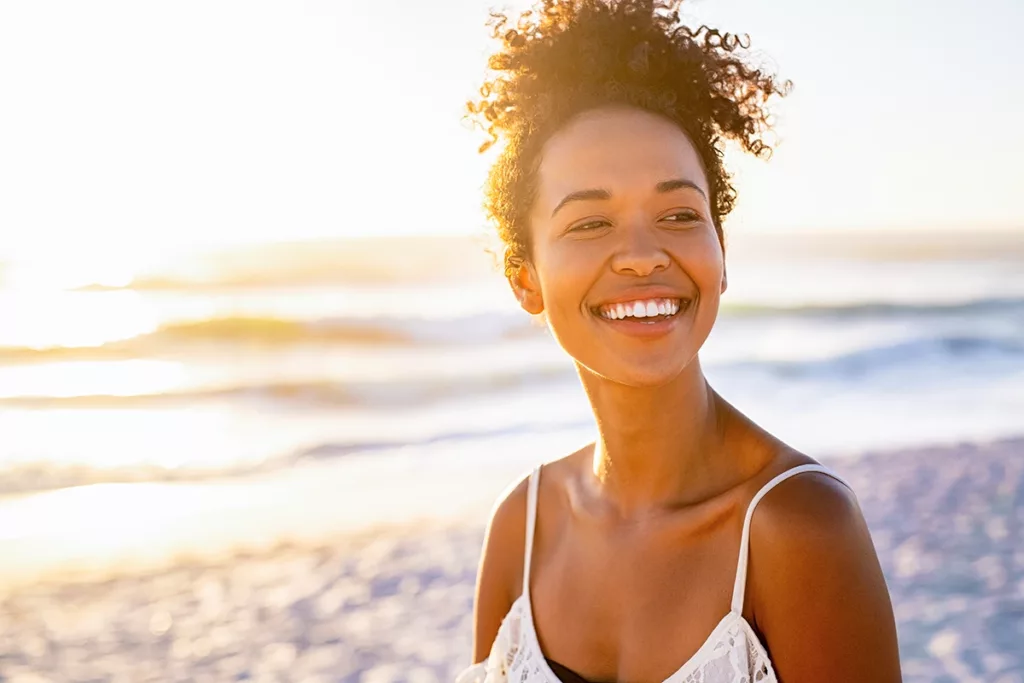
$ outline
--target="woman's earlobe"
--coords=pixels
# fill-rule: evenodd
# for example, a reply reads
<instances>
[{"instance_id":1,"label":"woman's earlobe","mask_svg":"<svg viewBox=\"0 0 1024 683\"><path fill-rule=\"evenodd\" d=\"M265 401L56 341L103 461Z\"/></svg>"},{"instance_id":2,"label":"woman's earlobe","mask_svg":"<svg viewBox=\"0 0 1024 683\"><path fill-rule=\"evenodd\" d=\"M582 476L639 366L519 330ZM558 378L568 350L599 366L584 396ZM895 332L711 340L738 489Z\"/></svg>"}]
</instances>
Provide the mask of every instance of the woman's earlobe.
<instances>
[{"instance_id":1,"label":"woman's earlobe","mask_svg":"<svg viewBox=\"0 0 1024 683\"><path fill-rule=\"evenodd\" d=\"M517 268L515 275L510 280L510 284L520 305L524 310L532 315L538 315L544 312L543 300L533 272L526 263Z\"/></svg>"},{"instance_id":2,"label":"woman's earlobe","mask_svg":"<svg viewBox=\"0 0 1024 683\"><path fill-rule=\"evenodd\" d=\"M723 268L723 273L721 285L721 289L720 293L723 294L725 293L728 287L728 282L727 273Z\"/></svg>"},{"instance_id":3,"label":"woman's earlobe","mask_svg":"<svg viewBox=\"0 0 1024 683\"><path fill-rule=\"evenodd\" d=\"M532 315L538 315L544 312L544 305L538 294L528 293L523 296L520 300L520 305L524 310Z\"/></svg>"}]
</instances>

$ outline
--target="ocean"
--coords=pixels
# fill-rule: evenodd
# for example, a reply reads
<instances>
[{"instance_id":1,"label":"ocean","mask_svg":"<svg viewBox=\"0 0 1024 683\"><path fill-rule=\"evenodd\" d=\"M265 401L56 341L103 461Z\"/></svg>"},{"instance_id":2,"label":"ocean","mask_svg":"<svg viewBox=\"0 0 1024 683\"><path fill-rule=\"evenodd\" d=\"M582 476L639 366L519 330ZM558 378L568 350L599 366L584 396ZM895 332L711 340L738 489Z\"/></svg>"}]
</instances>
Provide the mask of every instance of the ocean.
<instances>
[{"instance_id":1,"label":"ocean","mask_svg":"<svg viewBox=\"0 0 1024 683\"><path fill-rule=\"evenodd\" d=\"M518 309L506 285L475 238L376 239L238 248L179 259L159 272L140 274L130 282L51 290L18 286L18 263L0 263L0 555L12 559L5 573L97 568L191 552L224 552L394 524L484 514L505 485L535 462L558 457L593 437L593 422L573 366L544 327ZM710 382L724 397L788 443L824 460L897 447L991 440L1024 433L1024 232L999 234L767 235L734 237L728 246L729 289L701 359Z\"/></svg>"}]
</instances>

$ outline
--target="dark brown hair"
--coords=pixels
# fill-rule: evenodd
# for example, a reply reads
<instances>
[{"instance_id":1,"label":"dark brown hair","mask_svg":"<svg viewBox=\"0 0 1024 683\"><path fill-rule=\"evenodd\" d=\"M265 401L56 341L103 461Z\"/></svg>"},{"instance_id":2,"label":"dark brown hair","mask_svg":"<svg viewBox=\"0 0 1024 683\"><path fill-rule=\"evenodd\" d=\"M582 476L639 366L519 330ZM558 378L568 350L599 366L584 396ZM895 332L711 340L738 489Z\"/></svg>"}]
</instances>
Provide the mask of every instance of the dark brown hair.
<instances>
[{"instance_id":1,"label":"dark brown hair","mask_svg":"<svg viewBox=\"0 0 1024 683\"><path fill-rule=\"evenodd\" d=\"M535 196L534 180L543 143L573 116L588 109L609 104L626 104L656 113L676 123L687 134L701 158L708 178L713 222L724 245L721 221L733 208L736 193L722 164L724 139L731 139L758 157L772 153L763 136L769 129L766 103L772 95L786 95L791 85L744 62L736 53L749 49L749 39L702 26L695 30L680 24L678 9L681 0L541 0L515 18L493 12L488 23L501 46L489 59L490 76L467 106L469 117L488 135L481 152L500 140L504 143L485 186L485 210L505 245L505 274L510 277L530 253L528 215Z\"/></svg>"}]
</instances>

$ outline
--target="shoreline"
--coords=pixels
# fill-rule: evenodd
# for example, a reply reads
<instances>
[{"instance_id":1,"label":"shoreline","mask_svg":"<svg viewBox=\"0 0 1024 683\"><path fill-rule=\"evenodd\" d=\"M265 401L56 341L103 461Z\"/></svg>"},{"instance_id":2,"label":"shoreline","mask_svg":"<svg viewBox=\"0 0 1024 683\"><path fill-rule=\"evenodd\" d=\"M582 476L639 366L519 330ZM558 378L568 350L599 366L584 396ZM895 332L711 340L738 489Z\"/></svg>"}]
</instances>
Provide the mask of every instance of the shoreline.
<instances>
[{"instance_id":1,"label":"shoreline","mask_svg":"<svg viewBox=\"0 0 1024 683\"><path fill-rule=\"evenodd\" d=\"M35 675L47 680L233 680L244 677L278 680L449 681L469 662L475 577L486 519L464 517L450 523L424 522L385 525L316 542L292 542L216 560L186 559L160 570L87 580L45 581L0 595L0 642L5 643L4 676ZM898 624L905 681L955 681L1024 682L1024 654L1018 646L1024 633L1024 555L1015 550L1024 522L1024 437L996 441L866 452L860 456L824 460L854 487L871 531L892 596Z\"/></svg>"}]
</instances>

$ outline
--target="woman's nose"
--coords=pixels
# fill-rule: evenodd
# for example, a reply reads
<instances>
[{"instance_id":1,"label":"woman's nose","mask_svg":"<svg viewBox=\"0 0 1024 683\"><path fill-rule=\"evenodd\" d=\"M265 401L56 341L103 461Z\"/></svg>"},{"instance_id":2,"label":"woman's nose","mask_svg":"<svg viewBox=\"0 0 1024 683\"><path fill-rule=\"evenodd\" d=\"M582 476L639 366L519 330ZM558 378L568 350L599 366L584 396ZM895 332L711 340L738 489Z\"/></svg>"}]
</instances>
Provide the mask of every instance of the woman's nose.
<instances>
[{"instance_id":1,"label":"woman's nose","mask_svg":"<svg viewBox=\"0 0 1024 683\"><path fill-rule=\"evenodd\" d=\"M637 221L631 225L622 226L621 231L622 237L616 247L616 252L612 259L612 268L617 272L643 277L667 268L671 262L669 256L650 227Z\"/></svg>"}]
</instances>

